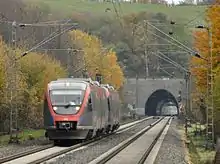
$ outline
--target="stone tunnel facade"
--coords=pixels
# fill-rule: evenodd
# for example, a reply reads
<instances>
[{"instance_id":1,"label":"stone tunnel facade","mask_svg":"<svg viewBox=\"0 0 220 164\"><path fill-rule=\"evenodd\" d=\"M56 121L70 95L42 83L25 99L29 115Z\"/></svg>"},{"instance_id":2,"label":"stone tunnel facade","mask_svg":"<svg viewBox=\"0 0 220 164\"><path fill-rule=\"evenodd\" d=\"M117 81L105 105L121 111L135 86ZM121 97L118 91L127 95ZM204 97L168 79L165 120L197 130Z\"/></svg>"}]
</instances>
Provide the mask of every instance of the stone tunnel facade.
<instances>
[{"instance_id":1,"label":"stone tunnel facade","mask_svg":"<svg viewBox=\"0 0 220 164\"><path fill-rule=\"evenodd\" d=\"M124 94L125 102L131 104L135 104L136 109L137 108L145 108L145 114L148 115L156 115L156 109L161 105L166 102L170 101L174 103L177 107L178 105L177 98L179 94L180 90L181 91L181 95L183 99L184 99L186 91L185 87L185 83L184 79L170 79L166 80L162 79L137 79L139 80L133 79L127 79L124 86Z\"/></svg>"}]
</instances>

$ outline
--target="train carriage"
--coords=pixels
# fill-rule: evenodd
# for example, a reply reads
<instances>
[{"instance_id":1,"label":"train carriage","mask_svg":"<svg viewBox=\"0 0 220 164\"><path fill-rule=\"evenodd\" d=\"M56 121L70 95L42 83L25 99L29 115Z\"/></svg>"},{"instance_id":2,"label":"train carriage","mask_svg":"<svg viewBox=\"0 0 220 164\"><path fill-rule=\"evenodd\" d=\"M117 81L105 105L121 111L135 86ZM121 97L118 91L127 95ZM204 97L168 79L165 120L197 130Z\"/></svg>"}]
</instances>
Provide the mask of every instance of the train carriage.
<instances>
[{"instance_id":1,"label":"train carriage","mask_svg":"<svg viewBox=\"0 0 220 164\"><path fill-rule=\"evenodd\" d=\"M83 82L75 81L61 81L52 81L49 85L45 96L45 100L47 104L44 109L44 123L48 137L53 140L70 139L81 139L85 138L88 134L89 130L93 128L91 122L92 114L91 107L88 103L88 98L91 90L87 83Z\"/></svg>"},{"instance_id":2,"label":"train carriage","mask_svg":"<svg viewBox=\"0 0 220 164\"><path fill-rule=\"evenodd\" d=\"M103 115L103 121L105 124L105 132L108 133L110 129L111 125L110 120L110 113L109 98L109 92L107 88L103 86L102 87L102 88L104 91L105 100L103 101L102 102L102 108L104 112Z\"/></svg>"},{"instance_id":3,"label":"train carriage","mask_svg":"<svg viewBox=\"0 0 220 164\"><path fill-rule=\"evenodd\" d=\"M51 140L58 141L62 141L68 139L85 139L89 138L94 137L108 131L108 126L113 127L112 131L119 127L119 117L118 115L120 108L118 105L118 101L117 92L110 91L103 87L100 87L97 82L93 82L87 79L73 79L59 79L55 81L50 82L47 89L45 93L44 108L44 123L46 131L46 136Z\"/></svg>"},{"instance_id":4,"label":"train carriage","mask_svg":"<svg viewBox=\"0 0 220 164\"><path fill-rule=\"evenodd\" d=\"M110 106L110 110L111 108L110 112L111 120L111 124L114 125L112 129L112 131L118 128L119 126L119 122L120 118L119 114L120 110L120 103L119 94L118 96L117 92L114 91L113 88L108 89L110 90L109 100Z\"/></svg>"}]
</instances>

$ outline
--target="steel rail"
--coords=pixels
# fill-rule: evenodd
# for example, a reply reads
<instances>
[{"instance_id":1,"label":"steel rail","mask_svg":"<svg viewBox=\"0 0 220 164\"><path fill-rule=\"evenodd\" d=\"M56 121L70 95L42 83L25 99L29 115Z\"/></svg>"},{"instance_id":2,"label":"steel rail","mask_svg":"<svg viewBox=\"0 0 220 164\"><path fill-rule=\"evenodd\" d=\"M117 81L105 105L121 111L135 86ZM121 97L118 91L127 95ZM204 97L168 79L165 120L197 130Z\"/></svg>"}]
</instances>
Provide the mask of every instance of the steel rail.
<instances>
[{"instance_id":1,"label":"steel rail","mask_svg":"<svg viewBox=\"0 0 220 164\"><path fill-rule=\"evenodd\" d=\"M39 164L49 160L56 157L64 154L79 148L90 144L96 142L97 142L107 137L111 136L117 132L119 132L126 129L130 129L130 128L135 126L139 124L144 121L148 120L153 117L148 117L149 119L146 119L146 118L135 124L131 125L131 126L120 129L112 133L107 134L90 140L86 141L83 143L78 144L70 147L66 149L55 153L45 157L41 158L27 164Z\"/></svg>"},{"instance_id":2,"label":"steel rail","mask_svg":"<svg viewBox=\"0 0 220 164\"><path fill-rule=\"evenodd\" d=\"M139 164L144 164L147 158L150 154L152 150L156 144L158 140L164 131L164 130L172 117L170 117L167 122L160 131L157 135L153 142L151 144L146 151L138 163Z\"/></svg>"},{"instance_id":3,"label":"steel rail","mask_svg":"<svg viewBox=\"0 0 220 164\"><path fill-rule=\"evenodd\" d=\"M114 134L118 132L120 132L124 130L129 129L135 126L136 126L141 123L150 119L153 119L153 117L147 117L142 119L138 122L127 127L125 127L114 132L89 140L85 142L74 145L64 150L57 153L55 153L51 155L44 158L39 159L34 161L35 162L30 162L31 164L34 163L41 163L48 160L60 155L64 154L69 151L76 149L94 142L98 141ZM54 145L50 145L52 144L43 147L32 149L28 151L23 152L12 155L2 158L0 158L0 163L3 163L12 161L16 159L24 157L29 155L32 154L54 147ZM120 125L124 125L129 124L133 122L137 121L139 120L134 120L136 121L130 121L123 124Z\"/></svg>"},{"instance_id":4,"label":"steel rail","mask_svg":"<svg viewBox=\"0 0 220 164\"><path fill-rule=\"evenodd\" d=\"M115 156L121 151L124 149L140 137L156 125L164 119L164 117L161 118L153 123L149 126L144 129L130 138L121 143L121 146L120 144L114 148L113 148L111 152L108 153L104 156L98 159L98 158L90 162L89 164L103 164L110 160L111 159Z\"/></svg>"},{"instance_id":5,"label":"steel rail","mask_svg":"<svg viewBox=\"0 0 220 164\"><path fill-rule=\"evenodd\" d=\"M47 145L43 147L31 149L32 150L22 152L20 153L15 154L1 158L0 159L0 163L3 163L11 161L16 159L22 157L35 153L41 151L54 147L54 145L52 144L48 145Z\"/></svg>"}]
</instances>

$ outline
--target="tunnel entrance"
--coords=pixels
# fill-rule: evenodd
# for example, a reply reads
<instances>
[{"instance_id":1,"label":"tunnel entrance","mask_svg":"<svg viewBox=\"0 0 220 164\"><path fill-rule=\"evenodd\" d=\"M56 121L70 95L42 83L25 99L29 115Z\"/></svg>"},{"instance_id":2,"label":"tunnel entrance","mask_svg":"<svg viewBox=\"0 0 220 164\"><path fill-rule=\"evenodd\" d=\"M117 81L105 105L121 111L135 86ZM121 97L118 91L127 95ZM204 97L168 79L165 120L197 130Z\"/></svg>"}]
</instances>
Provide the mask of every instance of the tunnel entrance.
<instances>
[{"instance_id":1,"label":"tunnel entrance","mask_svg":"<svg viewBox=\"0 0 220 164\"><path fill-rule=\"evenodd\" d=\"M160 111L161 111L162 107L166 104L169 103L173 103L178 109L178 103L176 99L169 91L162 89L158 90L157 90L153 93L152 93L148 99L145 104L145 115L152 116L161 115L157 112ZM178 111L177 111L178 113L180 112Z\"/></svg>"}]
</instances>

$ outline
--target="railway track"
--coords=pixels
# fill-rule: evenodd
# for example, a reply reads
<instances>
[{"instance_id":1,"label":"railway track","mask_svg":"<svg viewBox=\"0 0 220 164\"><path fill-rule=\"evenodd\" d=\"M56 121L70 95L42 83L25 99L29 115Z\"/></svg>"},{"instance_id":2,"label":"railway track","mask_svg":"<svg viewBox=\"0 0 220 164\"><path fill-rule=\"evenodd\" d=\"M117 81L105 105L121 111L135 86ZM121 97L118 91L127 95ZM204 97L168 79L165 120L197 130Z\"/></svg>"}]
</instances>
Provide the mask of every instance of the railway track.
<instances>
[{"instance_id":1,"label":"railway track","mask_svg":"<svg viewBox=\"0 0 220 164\"><path fill-rule=\"evenodd\" d=\"M54 145L52 144L48 145L46 145L46 146L34 149L32 149L28 151L23 152L16 154L5 157L0 159L0 163L3 163L14 160L15 159L25 156L35 153L41 151L54 147Z\"/></svg>"},{"instance_id":2,"label":"railway track","mask_svg":"<svg viewBox=\"0 0 220 164\"><path fill-rule=\"evenodd\" d=\"M32 164L36 164L41 163L56 157L66 153L80 148L81 147L88 145L92 143L97 142L103 138L107 137L116 133L120 133L124 131L128 130L137 125L145 121L154 118L152 117L148 117L141 120L136 121L128 123L121 125L119 129L113 133L104 135L105 136L100 137L90 140L84 142L68 147L56 147L58 146L49 145L39 148L34 149L16 154L6 157L0 159L0 163L11 164L9 163L14 163L18 164L20 163L24 164L25 163Z\"/></svg>"},{"instance_id":3,"label":"railway track","mask_svg":"<svg viewBox=\"0 0 220 164\"><path fill-rule=\"evenodd\" d=\"M135 163L142 164L147 164L146 160L150 154L164 130L171 119L173 117L166 117L160 119L149 126L145 128L138 133L134 135L115 147L111 149L107 152L90 162L89 164L103 164L105 163L110 164L119 163L117 164L126 163L131 164ZM146 141L148 136L150 141ZM155 128L157 130L152 130Z\"/></svg>"}]
</instances>

